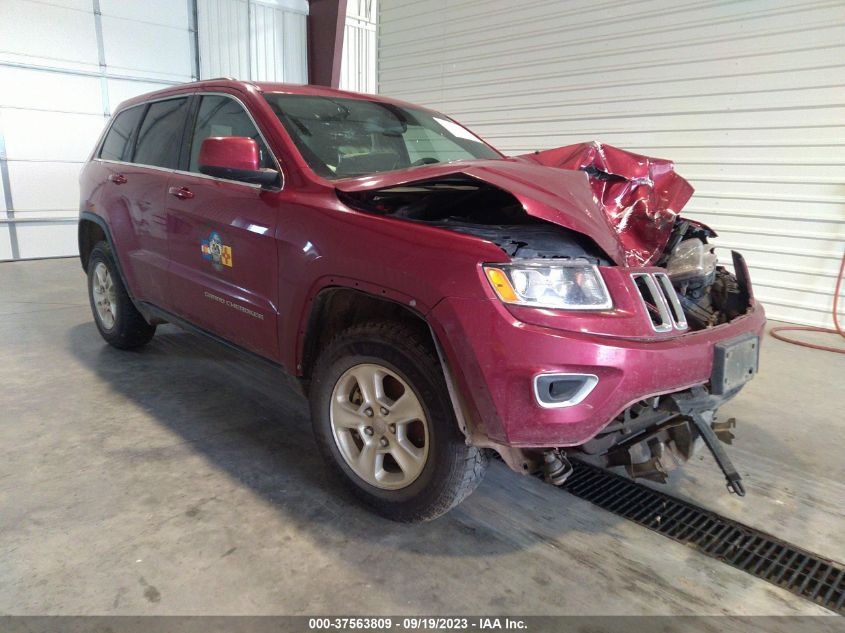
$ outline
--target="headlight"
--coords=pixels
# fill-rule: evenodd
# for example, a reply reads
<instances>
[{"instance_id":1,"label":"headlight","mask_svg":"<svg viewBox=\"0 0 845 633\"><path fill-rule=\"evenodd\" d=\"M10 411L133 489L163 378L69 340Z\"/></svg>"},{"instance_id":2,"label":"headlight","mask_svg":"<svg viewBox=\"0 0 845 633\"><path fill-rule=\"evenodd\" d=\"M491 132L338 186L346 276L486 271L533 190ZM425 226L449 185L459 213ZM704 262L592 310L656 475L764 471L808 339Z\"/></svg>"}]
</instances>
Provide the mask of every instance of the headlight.
<instances>
[{"instance_id":1,"label":"headlight","mask_svg":"<svg viewBox=\"0 0 845 633\"><path fill-rule=\"evenodd\" d=\"M508 264L492 264L484 266L485 273L496 293L503 302L511 304L557 309L594 310L608 309L612 307L612 301L597 266L580 261L555 262L551 264L549 260L523 260Z\"/></svg>"}]
</instances>

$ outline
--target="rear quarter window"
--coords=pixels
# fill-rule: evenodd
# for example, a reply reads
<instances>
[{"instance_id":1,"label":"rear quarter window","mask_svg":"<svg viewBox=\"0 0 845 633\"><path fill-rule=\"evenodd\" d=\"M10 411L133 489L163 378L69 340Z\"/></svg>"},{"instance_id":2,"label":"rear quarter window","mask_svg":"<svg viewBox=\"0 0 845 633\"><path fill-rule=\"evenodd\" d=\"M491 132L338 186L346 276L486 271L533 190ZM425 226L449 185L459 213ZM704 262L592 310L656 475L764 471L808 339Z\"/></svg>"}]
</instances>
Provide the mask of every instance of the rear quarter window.
<instances>
[{"instance_id":1,"label":"rear quarter window","mask_svg":"<svg viewBox=\"0 0 845 633\"><path fill-rule=\"evenodd\" d=\"M98 156L103 159L108 160L125 161L129 159L130 145L130 139L143 113L144 106L136 106L118 113L107 133Z\"/></svg>"}]
</instances>

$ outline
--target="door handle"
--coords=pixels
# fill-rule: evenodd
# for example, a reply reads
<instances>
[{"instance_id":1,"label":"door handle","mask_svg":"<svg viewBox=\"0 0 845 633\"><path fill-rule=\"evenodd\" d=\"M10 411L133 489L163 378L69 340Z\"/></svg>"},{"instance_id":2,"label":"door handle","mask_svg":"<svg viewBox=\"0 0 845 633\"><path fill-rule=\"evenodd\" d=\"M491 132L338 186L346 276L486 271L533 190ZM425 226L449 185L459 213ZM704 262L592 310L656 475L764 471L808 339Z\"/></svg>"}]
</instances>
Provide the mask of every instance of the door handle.
<instances>
[{"instance_id":1,"label":"door handle","mask_svg":"<svg viewBox=\"0 0 845 633\"><path fill-rule=\"evenodd\" d=\"M123 174L117 173L113 173L108 176L108 180L116 184L124 184L127 182L127 178Z\"/></svg>"},{"instance_id":2,"label":"door handle","mask_svg":"<svg viewBox=\"0 0 845 633\"><path fill-rule=\"evenodd\" d=\"M185 187L174 187L168 187L168 193L182 200L186 199L190 199L194 197L194 193Z\"/></svg>"}]
</instances>

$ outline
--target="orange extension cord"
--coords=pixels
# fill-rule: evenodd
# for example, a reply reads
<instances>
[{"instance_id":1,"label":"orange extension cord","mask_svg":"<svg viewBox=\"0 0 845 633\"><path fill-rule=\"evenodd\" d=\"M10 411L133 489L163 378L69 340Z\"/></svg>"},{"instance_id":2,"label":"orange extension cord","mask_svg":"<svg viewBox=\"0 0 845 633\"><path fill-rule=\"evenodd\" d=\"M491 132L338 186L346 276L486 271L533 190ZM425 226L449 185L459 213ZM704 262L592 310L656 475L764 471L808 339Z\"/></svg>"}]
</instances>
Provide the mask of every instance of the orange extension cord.
<instances>
[{"instance_id":1,"label":"orange extension cord","mask_svg":"<svg viewBox=\"0 0 845 633\"><path fill-rule=\"evenodd\" d=\"M845 254L843 254L835 289L834 293L833 308L833 320L835 329L806 326L783 326L772 328L770 334L775 338L785 342L810 348L833 352L836 353L845 354L845 348L818 345L786 337L778 333L785 331L804 331L819 332L837 334L841 336L845 339L845 334L839 322L838 309L838 303L843 281L843 275L845 272Z\"/></svg>"}]
</instances>

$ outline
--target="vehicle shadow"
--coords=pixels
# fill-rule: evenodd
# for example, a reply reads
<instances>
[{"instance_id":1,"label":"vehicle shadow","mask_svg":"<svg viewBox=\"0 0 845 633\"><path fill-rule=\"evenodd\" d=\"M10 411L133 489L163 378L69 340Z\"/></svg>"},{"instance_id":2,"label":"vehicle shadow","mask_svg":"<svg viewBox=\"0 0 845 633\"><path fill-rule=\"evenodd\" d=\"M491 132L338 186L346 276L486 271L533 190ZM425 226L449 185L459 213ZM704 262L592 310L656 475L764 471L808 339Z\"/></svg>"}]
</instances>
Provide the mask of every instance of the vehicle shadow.
<instances>
[{"instance_id":1,"label":"vehicle shadow","mask_svg":"<svg viewBox=\"0 0 845 633\"><path fill-rule=\"evenodd\" d=\"M248 358L221 345L165 325L147 347L137 352L122 352L102 343L92 324L81 324L69 330L69 348L74 357L116 393L144 410L221 470L268 501L291 520L308 527L310 534L328 543L356 539L426 555L468 557L504 554L556 538L572 528L582 532L604 529L620 520L608 515L598 523L582 519L563 521L567 505L578 501L535 479L514 474L499 462L492 463L484 483L462 505L436 521L416 525L396 524L364 510L326 467L312 439L308 403L302 395L291 388L284 371L258 359ZM163 461L169 459L168 447L147 447L138 441L127 448L109 449L115 458L131 460Z\"/></svg>"}]
</instances>

